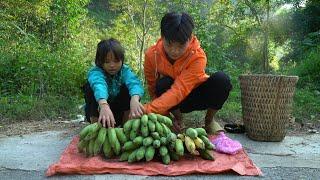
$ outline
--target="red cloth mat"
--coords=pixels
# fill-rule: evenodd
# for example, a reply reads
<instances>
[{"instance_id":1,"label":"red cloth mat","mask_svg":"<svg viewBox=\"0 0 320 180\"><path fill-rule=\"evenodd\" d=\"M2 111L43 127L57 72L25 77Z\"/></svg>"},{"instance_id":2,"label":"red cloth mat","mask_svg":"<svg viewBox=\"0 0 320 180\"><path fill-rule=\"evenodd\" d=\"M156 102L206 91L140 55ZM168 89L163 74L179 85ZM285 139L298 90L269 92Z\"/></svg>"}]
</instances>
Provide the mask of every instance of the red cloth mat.
<instances>
[{"instance_id":1,"label":"red cloth mat","mask_svg":"<svg viewBox=\"0 0 320 180\"><path fill-rule=\"evenodd\" d=\"M116 159L105 159L101 156L97 156L89 158L86 158L84 154L79 153L77 149L77 144L79 140L79 136L76 136L62 154L61 158L57 163L50 165L46 173L46 176L52 176L56 174L103 174L107 173L116 174L131 174L152 176L155 175L174 176L191 174L196 173L211 174L215 174L229 171L233 171L241 175L253 176L262 175L261 170L253 163L244 150L241 151L235 155L228 155L219 153L214 151L215 161L204 160L197 156L187 156L182 158L178 161L171 161L169 165L162 164L158 159L150 162L139 162L130 164L126 162L120 162Z\"/></svg>"}]
</instances>

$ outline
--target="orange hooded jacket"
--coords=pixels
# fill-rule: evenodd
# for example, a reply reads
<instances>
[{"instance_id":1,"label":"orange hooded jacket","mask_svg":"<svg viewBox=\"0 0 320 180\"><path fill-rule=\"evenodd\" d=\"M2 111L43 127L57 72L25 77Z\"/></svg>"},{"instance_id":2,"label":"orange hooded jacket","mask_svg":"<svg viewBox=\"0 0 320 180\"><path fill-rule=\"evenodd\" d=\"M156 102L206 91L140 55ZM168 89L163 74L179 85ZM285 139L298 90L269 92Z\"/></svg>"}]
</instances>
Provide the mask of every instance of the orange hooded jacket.
<instances>
[{"instance_id":1,"label":"orange hooded jacket","mask_svg":"<svg viewBox=\"0 0 320 180\"><path fill-rule=\"evenodd\" d=\"M208 79L209 76L205 73L205 69L207 61L206 56L204 52L200 46L199 42L195 36L192 36L190 43L186 50L184 54L172 64L169 61L164 51L163 42L161 38L157 41L156 45L150 47L145 53L144 72L148 87L148 91L152 99L150 103L145 104L144 107L147 113L155 113L164 114L168 113L168 110L181 102L189 95L192 90ZM170 89L164 93L160 97L156 97L155 92L155 85L157 80L162 76L168 76L174 79L174 82Z\"/></svg>"}]
</instances>

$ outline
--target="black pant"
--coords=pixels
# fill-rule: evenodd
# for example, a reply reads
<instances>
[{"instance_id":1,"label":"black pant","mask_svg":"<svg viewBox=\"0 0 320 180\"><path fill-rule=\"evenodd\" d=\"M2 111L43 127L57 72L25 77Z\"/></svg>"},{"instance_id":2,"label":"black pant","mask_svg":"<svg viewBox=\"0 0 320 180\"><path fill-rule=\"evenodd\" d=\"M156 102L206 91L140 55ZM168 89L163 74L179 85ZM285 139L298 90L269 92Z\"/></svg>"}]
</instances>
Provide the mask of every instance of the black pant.
<instances>
[{"instance_id":1,"label":"black pant","mask_svg":"<svg viewBox=\"0 0 320 180\"><path fill-rule=\"evenodd\" d=\"M128 111L130 108L130 103L131 97L129 93L128 88L124 85L120 86L120 91L113 101L108 101L111 110L114 116L116 123L117 126L122 125L122 121L124 113L124 111ZM96 100L95 99L93 90L91 88L89 83L87 82L83 87L84 97L86 105L85 106L85 112L86 120L90 122L90 117L99 117L98 104Z\"/></svg>"},{"instance_id":2,"label":"black pant","mask_svg":"<svg viewBox=\"0 0 320 180\"><path fill-rule=\"evenodd\" d=\"M204 110L210 108L217 110L221 109L224 103L227 99L232 88L232 83L231 85L230 78L225 73L221 72L217 72L209 77L208 79L196 88L192 90L190 94L179 104L172 108L171 111L179 108L181 112L186 113L191 112L197 110ZM156 81L156 92L155 92L158 97L169 89L174 82L174 80L170 77L166 76Z\"/></svg>"}]
</instances>

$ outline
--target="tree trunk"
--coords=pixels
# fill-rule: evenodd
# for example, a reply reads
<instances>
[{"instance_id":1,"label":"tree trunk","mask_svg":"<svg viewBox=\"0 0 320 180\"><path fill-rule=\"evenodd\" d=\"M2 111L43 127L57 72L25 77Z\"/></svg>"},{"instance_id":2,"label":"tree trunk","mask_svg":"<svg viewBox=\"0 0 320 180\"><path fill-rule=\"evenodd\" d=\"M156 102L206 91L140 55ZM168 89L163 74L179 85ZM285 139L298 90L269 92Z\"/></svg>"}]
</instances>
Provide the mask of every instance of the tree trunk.
<instances>
[{"instance_id":1,"label":"tree trunk","mask_svg":"<svg viewBox=\"0 0 320 180\"><path fill-rule=\"evenodd\" d=\"M269 41L268 37L269 29L269 17L270 5L269 0L266 0L267 6L267 15L266 24L264 30L264 38L263 55L263 60L264 64L263 69L264 73L269 73L269 66L268 51L268 47Z\"/></svg>"},{"instance_id":2,"label":"tree trunk","mask_svg":"<svg viewBox=\"0 0 320 180\"><path fill-rule=\"evenodd\" d=\"M146 34L147 33L146 30L146 12L147 4L147 0L144 1L143 12L143 18L142 31L142 35L140 47L139 56L139 75L141 78L143 74L142 71L143 73L142 67L142 63L144 47ZM142 79L144 79L143 77Z\"/></svg>"}]
</instances>

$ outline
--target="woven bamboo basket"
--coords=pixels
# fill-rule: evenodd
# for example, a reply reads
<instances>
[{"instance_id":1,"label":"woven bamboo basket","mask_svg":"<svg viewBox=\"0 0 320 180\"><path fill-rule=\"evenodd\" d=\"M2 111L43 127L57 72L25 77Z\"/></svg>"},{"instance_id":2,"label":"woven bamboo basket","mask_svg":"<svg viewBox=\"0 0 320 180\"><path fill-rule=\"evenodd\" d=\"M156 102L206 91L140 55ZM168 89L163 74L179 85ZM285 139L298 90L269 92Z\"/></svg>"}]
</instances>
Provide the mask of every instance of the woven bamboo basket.
<instances>
[{"instance_id":1,"label":"woven bamboo basket","mask_svg":"<svg viewBox=\"0 0 320 180\"><path fill-rule=\"evenodd\" d=\"M288 124L292 108L292 101L295 89L295 86L298 80L297 76L268 75L267 75L239 75L240 84L243 121L248 137L254 140L261 141L282 141L286 134L286 128Z\"/></svg>"}]
</instances>

